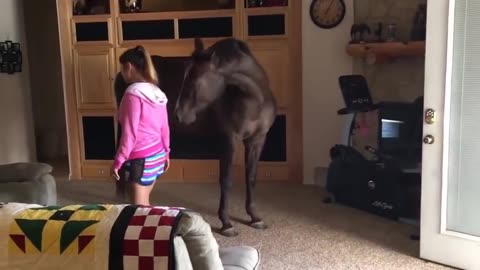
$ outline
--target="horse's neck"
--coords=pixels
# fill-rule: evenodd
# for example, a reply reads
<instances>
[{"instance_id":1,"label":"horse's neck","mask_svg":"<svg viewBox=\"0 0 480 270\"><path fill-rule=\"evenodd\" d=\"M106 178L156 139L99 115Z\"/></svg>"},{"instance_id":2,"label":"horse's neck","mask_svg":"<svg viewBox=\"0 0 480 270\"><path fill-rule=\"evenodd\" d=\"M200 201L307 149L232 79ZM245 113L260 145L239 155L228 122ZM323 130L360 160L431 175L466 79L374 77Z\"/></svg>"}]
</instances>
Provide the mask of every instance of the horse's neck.
<instances>
[{"instance_id":1,"label":"horse's neck","mask_svg":"<svg viewBox=\"0 0 480 270\"><path fill-rule=\"evenodd\" d=\"M227 84L234 85L240 91L253 98L261 104L264 104L265 97L263 92L262 87L256 80L247 74L236 72L238 73L233 73L228 76L227 80Z\"/></svg>"},{"instance_id":2,"label":"horse's neck","mask_svg":"<svg viewBox=\"0 0 480 270\"><path fill-rule=\"evenodd\" d=\"M229 69L225 74L227 84L234 85L241 91L258 101L261 105L265 102L268 85L268 79L264 71L253 59L249 58L241 61L235 65L232 65Z\"/></svg>"}]
</instances>

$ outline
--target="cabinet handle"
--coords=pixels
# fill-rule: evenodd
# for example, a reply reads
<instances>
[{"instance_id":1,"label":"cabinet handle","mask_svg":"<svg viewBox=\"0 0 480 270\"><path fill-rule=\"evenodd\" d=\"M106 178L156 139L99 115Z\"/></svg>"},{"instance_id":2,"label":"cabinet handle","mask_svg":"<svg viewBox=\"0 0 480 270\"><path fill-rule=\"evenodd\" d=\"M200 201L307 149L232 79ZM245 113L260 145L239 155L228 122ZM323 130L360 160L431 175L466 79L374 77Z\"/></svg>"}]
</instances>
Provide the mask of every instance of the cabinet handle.
<instances>
[{"instance_id":1,"label":"cabinet handle","mask_svg":"<svg viewBox=\"0 0 480 270\"><path fill-rule=\"evenodd\" d=\"M104 170L99 170L100 175L101 174L104 174Z\"/></svg>"}]
</instances>

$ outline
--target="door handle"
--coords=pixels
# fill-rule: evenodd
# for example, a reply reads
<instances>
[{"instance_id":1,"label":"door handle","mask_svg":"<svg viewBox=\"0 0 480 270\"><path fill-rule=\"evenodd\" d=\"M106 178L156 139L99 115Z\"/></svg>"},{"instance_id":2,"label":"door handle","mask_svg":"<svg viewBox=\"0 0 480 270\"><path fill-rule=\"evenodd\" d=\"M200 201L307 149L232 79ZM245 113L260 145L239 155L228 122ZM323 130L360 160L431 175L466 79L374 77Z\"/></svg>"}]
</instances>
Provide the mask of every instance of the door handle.
<instances>
[{"instance_id":1,"label":"door handle","mask_svg":"<svg viewBox=\"0 0 480 270\"><path fill-rule=\"evenodd\" d=\"M433 144L435 142L435 138L431 135L426 135L423 140L424 143L427 144Z\"/></svg>"}]
</instances>

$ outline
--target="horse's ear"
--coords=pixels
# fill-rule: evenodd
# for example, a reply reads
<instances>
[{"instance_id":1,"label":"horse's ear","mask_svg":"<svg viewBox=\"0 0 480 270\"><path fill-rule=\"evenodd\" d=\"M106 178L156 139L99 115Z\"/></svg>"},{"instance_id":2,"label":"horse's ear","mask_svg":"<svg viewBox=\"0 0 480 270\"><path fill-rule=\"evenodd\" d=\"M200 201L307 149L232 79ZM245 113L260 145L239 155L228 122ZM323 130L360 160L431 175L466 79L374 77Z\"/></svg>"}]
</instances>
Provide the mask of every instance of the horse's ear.
<instances>
[{"instance_id":1,"label":"horse's ear","mask_svg":"<svg viewBox=\"0 0 480 270\"><path fill-rule=\"evenodd\" d=\"M199 51L203 51L204 49L204 45L202 40L201 39L201 38L196 37L195 40L195 50Z\"/></svg>"}]
</instances>

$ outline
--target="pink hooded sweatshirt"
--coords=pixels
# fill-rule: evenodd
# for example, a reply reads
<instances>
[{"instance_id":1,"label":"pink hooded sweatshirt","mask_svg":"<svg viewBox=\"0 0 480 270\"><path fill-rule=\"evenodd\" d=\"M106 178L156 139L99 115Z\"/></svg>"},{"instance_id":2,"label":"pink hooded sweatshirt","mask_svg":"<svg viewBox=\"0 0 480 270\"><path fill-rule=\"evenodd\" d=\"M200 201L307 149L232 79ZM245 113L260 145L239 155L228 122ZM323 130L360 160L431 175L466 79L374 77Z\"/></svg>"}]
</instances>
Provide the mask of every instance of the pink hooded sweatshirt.
<instances>
[{"instance_id":1,"label":"pink hooded sweatshirt","mask_svg":"<svg viewBox=\"0 0 480 270\"><path fill-rule=\"evenodd\" d=\"M118 116L122 131L118 149L115 157L114 164L114 169L120 169L124 162L134 159L149 157L162 151L166 152L167 158L170 152L170 134L167 111L167 104L168 100L165 94L158 87L153 84L145 82L131 84L127 89L119 107Z\"/></svg>"}]
</instances>

